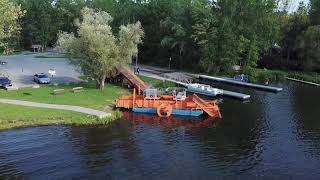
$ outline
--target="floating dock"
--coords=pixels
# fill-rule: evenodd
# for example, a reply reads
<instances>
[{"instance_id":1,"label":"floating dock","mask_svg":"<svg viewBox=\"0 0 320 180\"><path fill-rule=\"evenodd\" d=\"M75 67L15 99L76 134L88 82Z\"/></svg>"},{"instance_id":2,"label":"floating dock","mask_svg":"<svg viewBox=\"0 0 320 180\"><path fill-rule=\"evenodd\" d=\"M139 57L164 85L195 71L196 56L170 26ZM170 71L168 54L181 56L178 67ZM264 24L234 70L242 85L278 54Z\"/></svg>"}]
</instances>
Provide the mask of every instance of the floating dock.
<instances>
[{"instance_id":1,"label":"floating dock","mask_svg":"<svg viewBox=\"0 0 320 180\"><path fill-rule=\"evenodd\" d=\"M280 92L284 89L282 88L275 87L262 85L256 84L243 82L237 81L231 79L223 78L214 77L205 75L198 75L199 78L210 80L218 82L226 83L230 84L235 85L246 87L258 89L267 91L276 92Z\"/></svg>"},{"instance_id":2,"label":"floating dock","mask_svg":"<svg viewBox=\"0 0 320 180\"><path fill-rule=\"evenodd\" d=\"M248 100L252 97L249 95L236 92L234 92L220 89L223 91L223 96L229 97L242 100L244 101L246 100ZM151 74L143 74L143 75L153 78L165 81L172 82L179 85L187 87L188 84L183 82L178 81L161 77L157 75Z\"/></svg>"},{"instance_id":3,"label":"floating dock","mask_svg":"<svg viewBox=\"0 0 320 180\"><path fill-rule=\"evenodd\" d=\"M250 99L251 96L246 94L235 92L224 90L223 91L223 95L228 97L235 98L245 101Z\"/></svg>"},{"instance_id":4,"label":"floating dock","mask_svg":"<svg viewBox=\"0 0 320 180\"><path fill-rule=\"evenodd\" d=\"M288 77L285 79L289 80L302 83L310 85L319 86L320 86L320 84L315 83L302 80L291 78Z\"/></svg>"}]
</instances>

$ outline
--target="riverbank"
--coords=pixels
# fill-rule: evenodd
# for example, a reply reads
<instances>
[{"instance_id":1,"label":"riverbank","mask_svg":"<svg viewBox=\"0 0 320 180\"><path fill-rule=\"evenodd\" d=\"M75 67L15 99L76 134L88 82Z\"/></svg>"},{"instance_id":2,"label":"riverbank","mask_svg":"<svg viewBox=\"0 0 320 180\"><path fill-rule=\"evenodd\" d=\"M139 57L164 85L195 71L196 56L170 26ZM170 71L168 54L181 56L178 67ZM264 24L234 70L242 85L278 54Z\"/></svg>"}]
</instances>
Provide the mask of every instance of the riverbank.
<instances>
[{"instance_id":1,"label":"riverbank","mask_svg":"<svg viewBox=\"0 0 320 180\"><path fill-rule=\"evenodd\" d=\"M111 117L102 118L100 119L96 117L74 112L62 110L55 110L42 108L26 107L14 105L0 104L1 113L0 114L0 130L21 127L47 125L53 124L74 125L105 125L112 121L121 117L121 112L115 110L111 107L114 100L126 94L130 94L130 91L115 85L107 84L106 88L102 91L95 89L95 85L94 82L82 83L54 86L42 86L39 88L23 88L16 91L8 91L0 90L0 98L19 100L53 104L73 105L90 108L106 112L111 113ZM82 92L76 93L71 92L72 88L80 86L85 88ZM64 89L65 93L58 95L53 95L54 89Z\"/></svg>"},{"instance_id":2,"label":"riverbank","mask_svg":"<svg viewBox=\"0 0 320 180\"><path fill-rule=\"evenodd\" d=\"M316 83L320 83L320 74L314 73L301 72L287 71L274 70L262 69L254 69L245 73L248 74L253 82L262 82L267 79L271 80L272 81L282 81L286 79L286 77L298 79L310 82Z\"/></svg>"},{"instance_id":3,"label":"riverbank","mask_svg":"<svg viewBox=\"0 0 320 180\"><path fill-rule=\"evenodd\" d=\"M111 122L121 117L121 113L118 111L111 111L112 116L101 119L93 116L84 115L85 114L68 111L39 108L26 107L14 105L0 104L1 113L0 116L0 130L3 130L17 128L37 126L56 125L71 125L75 126L94 125L106 125Z\"/></svg>"},{"instance_id":4,"label":"riverbank","mask_svg":"<svg viewBox=\"0 0 320 180\"><path fill-rule=\"evenodd\" d=\"M122 95L131 94L131 91L116 85L111 84L107 84L104 90L99 90L95 88L95 82L91 81L89 82L75 83L67 85L54 86L50 85L48 86L44 85L39 88L23 88L16 91L10 91L0 90L0 97L6 99L18 100L52 104L58 104L79 106L111 113L111 117L99 118L80 113L63 110L57 110L42 108L26 107L14 105L0 104L1 113L0 114L0 130L15 128L34 126L53 125L74 125L78 126L87 125L106 125L111 122L122 117L122 113L120 111L114 110L112 106L114 101L122 96ZM163 81L143 76L140 76L141 79L154 87L174 86L174 84L168 82L164 85ZM78 93L73 93L71 89L75 87L82 87L85 89ZM56 89L64 89L64 93L55 96L52 92Z\"/></svg>"}]
</instances>

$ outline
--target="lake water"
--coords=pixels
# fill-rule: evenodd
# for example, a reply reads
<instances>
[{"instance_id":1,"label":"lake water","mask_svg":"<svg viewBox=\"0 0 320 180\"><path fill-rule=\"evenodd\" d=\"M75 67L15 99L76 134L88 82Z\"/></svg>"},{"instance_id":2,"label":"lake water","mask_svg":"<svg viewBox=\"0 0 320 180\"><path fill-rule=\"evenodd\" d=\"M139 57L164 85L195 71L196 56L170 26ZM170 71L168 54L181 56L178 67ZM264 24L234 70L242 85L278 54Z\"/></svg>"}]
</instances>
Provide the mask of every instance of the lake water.
<instances>
[{"instance_id":1,"label":"lake water","mask_svg":"<svg viewBox=\"0 0 320 180\"><path fill-rule=\"evenodd\" d=\"M0 132L0 179L11 178L44 179L48 177L62 179L66 178L95 179L215 179L219 178L256 179L320 179L320 88L294 83L277 84L285 89L277 94L233 87L239 91L251 94L252 98L250 102L245 103L231 99L223 99L220 104L223 120L204 119L201 123L194 121L179 119L160 119L153 116L125 113L125 117L107 127L73 127L55 126L28 128L4 131Z\"/></svg>"}]
</instances>

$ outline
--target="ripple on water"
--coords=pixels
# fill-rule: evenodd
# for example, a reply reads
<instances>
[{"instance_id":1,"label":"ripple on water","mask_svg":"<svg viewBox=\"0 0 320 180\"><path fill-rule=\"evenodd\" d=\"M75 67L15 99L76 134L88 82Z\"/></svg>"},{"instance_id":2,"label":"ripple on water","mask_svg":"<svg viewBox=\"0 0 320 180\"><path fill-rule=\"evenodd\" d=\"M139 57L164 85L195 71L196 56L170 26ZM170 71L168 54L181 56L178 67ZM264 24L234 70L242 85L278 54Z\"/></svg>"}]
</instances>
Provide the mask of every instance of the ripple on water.
<instances>
[{"instance_id":1,"label":"ripple on water","mask_svg":"<svg viewBox=\"0 0 320 180\"><path fill-rule=\"evenodd\" d=\"M59 178L68 178L72 177L86 179L92 178L117 179L195 179L231 178L252 179L260 178L265 179L311 179L320 177L320 167L319 163L320 153L320 126L317 109L319 106L317 98L319 91L305 86L297 86L289 83L282 93L276 94L239 88L235 89L252 95L251 101L246 103L228 99L224 99L220 106L223 116L223 120L213 122L209 120L199 124L197 120L187 122L186 119L161 119L150 116L134 115L129 113L125 119L114 122L109 127L44 127L23 129L0 132L0 179L10 176L15 176L19 178L41 178L49 176ZM309 98L305 96L306 91L313 97Z\"/></svg>"}]
</instances>

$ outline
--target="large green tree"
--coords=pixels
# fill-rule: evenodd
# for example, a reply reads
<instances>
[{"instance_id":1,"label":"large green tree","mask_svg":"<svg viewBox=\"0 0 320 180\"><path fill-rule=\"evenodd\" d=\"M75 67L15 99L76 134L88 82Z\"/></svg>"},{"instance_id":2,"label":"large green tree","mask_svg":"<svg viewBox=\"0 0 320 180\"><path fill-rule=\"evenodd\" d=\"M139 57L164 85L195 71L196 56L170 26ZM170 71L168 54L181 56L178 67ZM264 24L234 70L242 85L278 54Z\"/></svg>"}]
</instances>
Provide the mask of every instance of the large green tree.
<instances>
[{"instance_id":1,"label":"large green tree","mask_svg":"<svg viewBox=\"0 0 320 180\"><path fill-rule=\"evenodd\" d=\"M24 13L21 9L21 7L11 0L1 0L0 3L0 48L3 49L8 48L10 44L14 40L11 38L17 37L20 29L20 25L19 20L23 15Z\"/></svg>"},{"instance_id":2,"label":"large green tree","mask_svg":"<svg viewBox=\"0 0 320 180\"><path fill-rule=\"evenodd\" d=\"M314 25L320 25L320 1L318 0L310 0L310 17L313 24Z\"/></svg>"},{"instance_id":3,"label":"large green tree","mask_svg":"<svg viewBox=\"0 0 320 180\"><path fill-rule=\"evenodd\" d=\"M259 1L245 0L217 0L206 4L206 1L198 1L198 5L194 12L194 16L198 19L194 27L194 37L202 50L202 57L204 64L208 69L206 70L216 72L230 70L231 65L238 63L247 69L256 67L260 56L262 54L270 48L278 40L280 28L280 23L277 22L277 14L275 13L277 9L277 2L274 0L263 0Z\"/></svg>"},{"instance_id":4,"label":"large green tree","mask_svg":"<svg viewBox=\"0 0 320 180\"><path fill-rule=\"evenodd\" d=\"M93 9L85 8L82 11L81 23L79 21L77 35L79 36L74 36L74 34L60 33L57 43L58 49L65 52L70 58L74 58L73 62L79 64L83 73L87 76L96 80L97 86L98 88L103 89L105 85L105 81L107 77L110 77L116 74L118 68L131 62L132 58L138 51L137 45L142 43L142 38L144 34L140 22L121 26L117 36L114 34L110 25L113 19L109 14L103 11L94 11Z\"/></svg>"}]
</instances>

